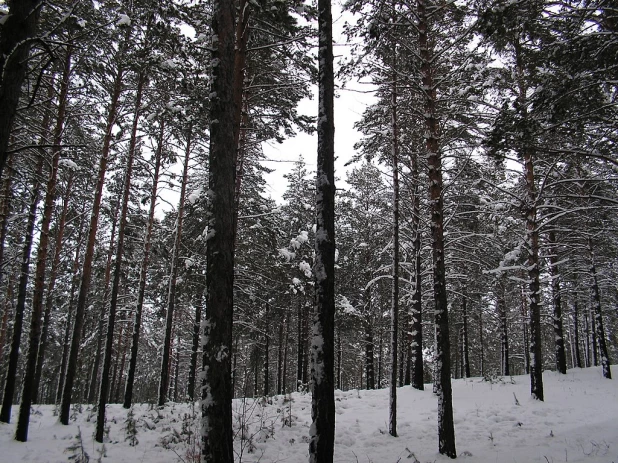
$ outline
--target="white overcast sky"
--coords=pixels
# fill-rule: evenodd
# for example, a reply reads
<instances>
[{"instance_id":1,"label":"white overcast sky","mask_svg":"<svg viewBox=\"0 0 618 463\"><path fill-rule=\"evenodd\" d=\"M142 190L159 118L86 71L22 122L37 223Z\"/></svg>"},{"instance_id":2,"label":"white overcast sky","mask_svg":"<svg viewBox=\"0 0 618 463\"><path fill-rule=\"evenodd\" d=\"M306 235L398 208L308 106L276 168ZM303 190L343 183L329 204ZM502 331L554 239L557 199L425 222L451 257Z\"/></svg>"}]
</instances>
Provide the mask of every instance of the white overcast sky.
<instances>
[{"instance_id":1,"label":"white overcast sky","mask_svg":"<svg viewBox=\"0 0 618 463\"><path fill-rule=\"evenodd\" d=\"M374 100L371 93L366 93L372 89L371 85L350 81L345 83L345 88L341 89L343 82L335 81L337 97L334 102L335 130L335 154L336 158L335 175L338 179L337 187L341 188L346 177L346 171L352 168L343 166L354 154L353 145L360 139L361 135L358 131L354 129L354 125L360 118L367 105ZM262 144L267 160L264 165L276 171L266 176L267 184L267 194L280 203L288 182L282 177L293 168L294 163L302 155L309 171L314 171L316 166L317 152L317 134L309 135L302 133L279 144L275 142ZM339 57L347 55L350 51L342 32L345 21L352 22L354 17L347 13L343 17L340 10L339 1L334 1L333 6L333 32L335 44L334 52L336 70ZM311 100L302 100L299 106L299 113L309 115L317 118L318 103L317 98L317 86L313 90L315 97Z\"/></svg>"}]
</instances>

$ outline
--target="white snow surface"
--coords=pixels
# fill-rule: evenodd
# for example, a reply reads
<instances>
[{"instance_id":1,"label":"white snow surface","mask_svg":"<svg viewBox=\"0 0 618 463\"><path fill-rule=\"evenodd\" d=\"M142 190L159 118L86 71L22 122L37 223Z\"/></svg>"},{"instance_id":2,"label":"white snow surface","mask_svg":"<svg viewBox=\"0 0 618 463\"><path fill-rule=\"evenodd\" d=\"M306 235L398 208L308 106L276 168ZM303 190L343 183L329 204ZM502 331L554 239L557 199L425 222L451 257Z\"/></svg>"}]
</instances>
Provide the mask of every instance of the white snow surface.
<instances>
[{"instance_id":1,"label":"white snow surface","mask_svg":"<svg viewBox=\"0 0 618 463\"><path fill-rule=\"evenodd\" d=\"M604 463L618 462L618 381L603 379L600 367L569 370L566 376L551 372L544 372L545 403L530 399L529 376L504 377L492 384L477 378L453 380L454 413L458 460L473 463L533 463L537 462ZM431 384L423 392L408 387L398 388L398 439L388 435L388 389L369 391L364 390L336 391L336 429L335 462L453 462L437 452L437 397L433 394ZM176 403L159 410L146 404L134 406L138 444L131 447L124 430L128 412L119 405L109 405L107 412L107 423L110 429L104 462L122 463L145 462L152 463L193 462L199 439L199 407ZM311 402L311 394L294 393L265 399L233 400L235 430L244 422L248 427L245 440L235 439L236 462L308 462ZM93 441L96 416L88 405L76 412L69 426L59 424L50 405L34 405L27 444L13 441L15 425L0 423L0 460L4 463L40 463L69 461L72 452L65 450L75 443L80 427L85 450L94 462L101 446ZM183 420L195 434L183 433ZM14 406L12 423L17 419L18 406Z\"/></svg>"}]
</instances>

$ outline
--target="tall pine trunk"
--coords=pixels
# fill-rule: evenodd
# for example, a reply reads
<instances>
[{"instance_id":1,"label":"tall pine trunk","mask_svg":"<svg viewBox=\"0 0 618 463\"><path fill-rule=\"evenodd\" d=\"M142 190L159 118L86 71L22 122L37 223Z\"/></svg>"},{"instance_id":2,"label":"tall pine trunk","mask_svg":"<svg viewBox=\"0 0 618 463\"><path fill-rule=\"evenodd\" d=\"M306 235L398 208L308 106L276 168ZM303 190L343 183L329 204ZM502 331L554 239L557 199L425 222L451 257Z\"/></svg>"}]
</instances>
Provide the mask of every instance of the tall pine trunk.
<instances>
[{"instance_id":1,"label":"tall pine trunk","mask_svg":"<svg viewBox=\"0 0 618 463\"><path fill-rule=\"evenodd\" d=\"M508 326L508 317L505 296L505 283L506 275L502 275L496 286L497 290L497 306L500 319L500 330L501 352L501 372L505 377L510 375L509 349Z\"/></svg>"},{"instance_id":2,"label":"tall pine trunk","mask_svg":"<svg viewBox=\"0 0 618 463\"><path fill-rule=\"evenodd\" d=\"M123 86L124 68L121 61L118 65L113 85L110 104L107 116L106 128L99 165L90 222L79 292L75 313L75 318L68 362L62 397L60 415L60 422L65 425L69 425L70 408L76 374L88 294L90 287L99 216L107 165L111 149L112 133L117 117L120 105L120 97ZM130 28L127 27L127 31L118 51L117 57L121 60L130 36Z\"/></svg>"},{"instance_id":3,"label":"tall pine trunk","mask_svg":"<svg viewBox=\"0 0 618 463\"><path fill-rule=\"evenodd\" d=\"M398 343L399 319L399 178L398 174L399 170L399 149L397 135L397 92L396 75L394 71L395 66L393 57L393 79L391 95L391 125L392 137L391 144L393 187L393 238L392 261L392 289L391 312L391 343L390 347L391 355L391 370L389 404L389 434L394 437L397 437L397 371L399 348ZM395 47L393 47L393 53L395 53Z\"/></svg>"},{"instance_id":4,"label":"tall pine trunk","mask_svg":"<svg viewBox=\"0 0 618 463\"><path fill-rule=\"evenodd\" d=\"M539 236L537 218L537 191L535 182L534 159L531 136L529 127L527 89L525 82L523 57L520 44L517 39L514 44L515 48L516 71L518 90L518 109L524 125L523 129L523 143L521 155L524 161L524 171L526 190L525 208L527 261L528 281L528 290L527 299L530 321L530 366L531 392L532 397L538 400L544 401L542 369L542 347L540 313L540 301L541 295L539 273Z\"/></svg>"},{"instance_id":5,"label":"tall pine trunk","mask_svg":"<svg viewBox=\"0 0 618 463\"><path fill-rule=\"evenodd\" d=\"M422 281L421 238L420 215L420 184L417 155L413 152L411 161L412 179L414 184L413 203L412 231L413 237L414 281L412 297L412 345L411 343L413 363L411 373L411 381L412 387L418 390L424 390L424 369L422 347Z\"/></svg>"},{"instance_id":6,"label":"tall pine trunk","mask_svg":"<svg viewBox=\"0 0 618 463\"><path fill-rule=\"evenodd\" d=\"M582 367L581 352L580 344L579 327L579 315L578 300L576 295L573 302L573 324L574 338L575 360L575 365L578 369Z\"/></svg>"},{"instance_id":7,"label":"tall pine trunk","mask_svg":"<svg viewBox=\"0 0 618 463\"><path fill-rule=\"evenodd\" d=\"M38 179L42 174L44 159L43 153L39 153L31 193L30 204L28 212L28 219L26 227L23 251L19 277L17 302L15 309L15 317L13 325L13 331L11 347L9 354L9 360L5 380L2 408L0 411L0 422L10 423L11 413L17 378L17 371L23 325L23 321L26 302L27 290L29 276L30 260L35 228L37 211L40 197L40 183Z\"/></svg>"},{"instance_id":8,"label":"tall pine trunk","mask_svg":"<svg viewBox=\"0 0 618 463\"><path fill-rule=\"evenodd\" d=\"M142 314L145 296L145 292L147 276L150 259L150 253L152 245L152 236L160 170L164 142L165 124L161 119L160 124L154 163L153 180L151 188L149 212L145 239L144 244L144 252L141 264L138 288L138 295L135 312L133 330L131 343L129 365L123 403L123 407L129 409L132 404L135 376L137 365L137 358L142 320Z\"/></svg>"},{"instance_id":9,"label":"tall pine trunk","mask_svg":"<svg viewBox=\"0 0 618 463\"><path fill-rule=\"evenodd\" d=\"M318 0L318 81L319 95L317 132L318 136L318 144L316 182L316 228L314 272L315 278L315 308L311 348L311 356L312 424L310 428L309 459L311 463L329 463L333 461L335 435L334 366L334 325L335 303L335 232L334 221L335 199L334 158L334 113L333 109L334 85L331 0Z\"/></svg>"},{"instance_id":10,"label":"tall pine trunk","mask_svg":"<svg viewBox=\"0 0 618 463\"><path fill-rule=\"evenodd\" d=\"M562 317L562 305L560 279L560 272L558 266L558 261L555 232L552 229L548 234L549 256L551 280L551 284L553 307L553 322L555 345L555 352L556 368L559 373L566 374L567 369Z\"/></svg>"},{"instance_id":11,"label":"tall pine trunk","mask_svg":"<svg viewBox=\"0 0 618 463\"><path fill-rule=\"evenodd\" d=\"M71 66L71 53L69 47L65 60L65 64L60 84L61 88L59 97L56 124L54 131L53 152L47 184L40 229L39 241L33 291L31 319L26 369L22 387L22 393L18 421L16 429L15 439L22 442L27 441L30 412L31 405L37 394L36 372L41 336L41 318L43 311L43 301L50 233L50 228L56 195L56 190L60 152L60 146L64 124Z\"/></svg>"},{"instance_id":12,"label":"tall pine trunk","mask_svg":"<svg viewBox=\"0 0 618 463\"><path fill-rule=\"evenodd\" d=\"M163 406L166 400L169 386L169 372L171 345L172 332L176 298L176 290L178 270L178 262L182 239L184 211L186 191L188 176L189 160L192 148L192 128L190 125L187 132L182 180L176 224L175 236L171 258L168 290L166 320L166 326L160 373L160 377L158 401L158 406Z\"/></svg>"},{"instance_id":13,"label":"tall pine trunk","mask_svg":"<svg viewBox=\"0 0 618 463\"><path fill-rule=\"evenodd\" d=\"M124 253L125 232L131 193L131 185L134 161L136 154L138 124L141 112L141 103L146 77L145 71L141 71L138 77L133 120L130 141L127 156L120 218L119 219L116 254L109 310L107 322L107 332L98 402L96 431L95 439L99 444L103 442L105 418L105 412L110 386L109 370L112 358L112 347L120 286Z\"/></svg>"},{"instance_id":14,"label":"tall pine trunk","mask_svg":"<svg viewBox=\"0 0 618 463\"><path fill-rule=\"evenodd\" d=\"M469 344L468 337L469 339L468 327L468 313L467 304L468 300L466 287L464 287L462 303L462 317L463 321L462 332L462 365L463 375L466 379L471 377L469 355Z\"/></svg>"},{"instance_id":15,"label":"tall pine trunk","mask_svg":"<svg viewBox=\"0 0 618 463\"><path fill-rule=\"evenodd\" d=\"M595 258L590 237L588 240L588 248L590 256L590 272L592 279L592 292L593 308L597 333L597 338L603 375L607 379L612 379L611 372L610 359L606 343L604 326L603 322L601 305L598 281L595 262Z\"/></svg>"},{"instance_id":16,"label":"tall pine trunk","mask_svg":"<svg viewBox=\"0 0 618 463\"><path fill-rule=\"evenodd\" d=\"M235 120L234 85L234 2L215 0L213 4L212 22L213 44L210 59L218 64L212 68L210 111L209 189L211 193L207 214L208 221L206 287L207 300L202 345L203 350L202 369L202 460L223 463L234 462L232 415L232 400L233 396L231 366L232 344L234 262L234 225L233 214L235 183L235 155L237 147L234 142Z\"/></svg>"},{"instance_id":17,"label":"tall pine trunk","mask_svg":"<svg viewBox=\"0 0 618 463\"><path fill-rule=\"evenodd\" d=\"M418 10L419 47L421 60L420 68L424 92L424 119L427 136L426 143L428 163L429 199L430 203L433 267L433 289L435 305L436 351L437 372L436 377L438 400L438 428L439 452L452 458L456 458L450 371L450 346L444 246L444 221L442 192L443 188L440 147L439 146L440 132L436 109L437 89L434 81L433 56L430 42L429 19L425 0L417 0Z\"/></svg>"}]
</instances>

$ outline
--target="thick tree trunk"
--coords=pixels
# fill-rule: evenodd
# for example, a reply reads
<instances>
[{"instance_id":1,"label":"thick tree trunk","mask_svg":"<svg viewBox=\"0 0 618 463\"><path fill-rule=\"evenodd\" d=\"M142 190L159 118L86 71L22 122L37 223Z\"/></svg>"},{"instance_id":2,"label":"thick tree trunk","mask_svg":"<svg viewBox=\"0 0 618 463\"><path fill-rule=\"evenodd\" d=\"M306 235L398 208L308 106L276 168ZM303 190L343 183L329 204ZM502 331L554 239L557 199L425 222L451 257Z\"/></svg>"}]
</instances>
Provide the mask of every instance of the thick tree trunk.
<instances>
[{"instance_id":1,"label":"thick tree trunk","mask_svg":"<svg viewBox=\"0 0 618 463\"><path fill-rule=\"evenodd\" d=\"M166 321L166 326L161 366L158 401L158 406L163 406L166 400L169 386L169 368L171 345L171 338L175 308L176 296L176 289L178 270L178 261L181 249L185 200L188 177L189 160L192 149L192 129L190 126L187 131L183 173L176 224L175 237L171 258L168 291Z\"/></svg>"},{"instance_id":2,"label":"thick tree trunk","mask_svg":"<svg viewBox=\"0 0 618 463\"><path fill-rule=\"evenodd\" d=\"M138 296L136 305L130 354L129 366L124 396L123 407L129 409L132 404L135 376L137 365L137 356L138 352L143 308L145 296L145 292L147 276L150 259L150 254L152 243L152 236L154 225L154 219L162 154L164 142L165 124L161 119L160 124L154 163L153 180L150 197L150 203L146 233L144 244L144 252L140 269L140 274L138 286ZM193 394L190 398L194 399Z\"/></svg>"},{"instance_id":3,"label":"thick tree trunk","mask_svg":"<svg viewBox=\"0 0 618 463\"><path fill-rule=\"evenodd\" d=\"M26 226L24 243L18 287L18 292L17 301L15 309L15 319L13 325L13 333L8 365L5 381L2 408L0 412L0 422L9 423L11 416L11 412L17 380L17 371L21 340L29 274L30 260L36 220L36 214L40 196L40 183L38 179L41 175L43 170L44 157L43 153L39 153L36 170L34 177L28 214L28 221Z\"/></svg>"},{"instance_id":4,"label":"thick tree trunk","mask_svg":"<svg viewBox=\"0 0 618 463\"><path fill-rule=\"evenodd\" d=\"M317 130L318 138L316 189L316 230L314 271L315 279L315 307L311 353L312 424L310 428L309 459L311 463L333 463L335 432L334 370L334 324L335 302L335 232L334 221L335 199L334 158L334 114L333 110L334 88L331 0L318 0L318 71L319 101Z\"/></svg>"},{"instance_id":5,"label":"thick tree trunk","mask_svg":"<svg viewBox=\"0 0 618 463\"><path fill-rule=\"evenodd\" d=\"M597 338L603 374L604 378L611 379L611 371L610 360L605 338L605 334L602 313L599 288L595 262L595 258L592 246L592 242L590 238L588 240L588 247L590 255L590 273L592 277L592 295L594 315L598 334Z\"/></svg>"},{"instance_id":6,"label":"thick tree trunk","mask_svg":"<svg viewBox=\"0 0 618 463\"><path fill-rule=\"evenodd\" d=\"M236 147L234 143L235 112L234 99L234 2L215 0L213 4L212 26L213 36L217 39L213 46L211 58L218 63L212 70L212 97L210 101L210 121L209 186L212 196L208 209L209 231L208 235L206 280L207 298L203 338L202 385L202 460L224 463L234 462L232 415L231 359L232 345L234 258L234 224L233 216L235 181L234 162Z\"/></svg>"},{"instance_id":7,"label":"thick tree trunk","mask_svg":"<svg viewBox=\"0 0 618 463\"><path fill-rule=\"evenodd\" d=\"M0 88L0 177L2 177L4 168L9 155L8 150L10 136L13 122L16 114L22 86L28 69L28 59L32 43L36 33L43 1L39 0L21 0L10 2L10 9L0 30Z\"/></svg>"},{"instance_id":8,"label":"thick tree trunk","mask_svg":"<svg viewBox=\"0 0 618 463\"><path fill-rule=\"evenodd\" d=\"M433 59L429 34L429 21L425 0L417 0L418 12L419 46L421 58L420 67L424 91L424 119L427 136L426 145L428 160L429 199L430 203L434 288L436 339L437 375L436 379L438 396L438 428L439 452L452 458L456 458L456 451L453 416L450 363L450 345L448 311L445 270L443 200L442 196L443 186L439 142L440 136L439 123L436 113L437 92L433 76Z\"/></svg>"},{"instance_id":9,"label":"thick tree trunk","mask_svg":"<svg viewBox=\"0 0 618 463\"><path fill-rule=\"evenodd\" d=\"M120 97L123 87L124 67L119 63L113 86L110 105L107 117L106 128L97 177L97 181L92 209L86 249L84 258L82 274L75 315L75 319L65 381L63 389L60 414L60 422L65 425L69 424L70 407L72 399L73 388L76 375L87 300L90 286L99 215L108 160L111 147L112 133L117 117L120 104ZM126 34L120 46L118 56L122 55L129 40L130 30L128 27Z\"/></svg>"},{"instance_id":10,"label":"thick tree trunk","mask_svg":"<svg viewBox=\"0 0 618 463\"><path fill-rule=\"evenodd\" d=\"M555 354L556 368L559 373L566 374L567 369L562 317L561 291L560 282L560 272L558 266L558 261L555 232L552 230L548 233L549 255L553 309L553 322L555 345Z\"/></svg>"}]
</instances>

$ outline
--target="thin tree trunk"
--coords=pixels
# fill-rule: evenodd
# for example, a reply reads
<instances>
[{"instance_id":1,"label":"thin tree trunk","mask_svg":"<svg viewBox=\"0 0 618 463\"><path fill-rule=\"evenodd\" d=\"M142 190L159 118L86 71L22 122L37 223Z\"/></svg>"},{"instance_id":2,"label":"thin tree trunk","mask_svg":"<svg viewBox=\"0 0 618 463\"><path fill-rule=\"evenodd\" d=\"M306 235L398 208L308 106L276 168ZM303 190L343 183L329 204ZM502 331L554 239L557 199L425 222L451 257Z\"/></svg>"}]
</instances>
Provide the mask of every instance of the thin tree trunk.
<instances>
[{"instance_id":1,"label":"thin tree trunk","mask_svg":"<svg viewBox=\"0 0 618 463\"><path fill-rule=\"evenodd\" d=\"M81 215L80 225L71 274L71 286L69 298L69 305L67 311L67 318L63 343L62 357L59 375L58 387L56 393L55 403L60 405L65 380L66 370L70 348L70 337L72 324L73 308L73 303L75 294L79 281L79 269L84 223L84 214Z\"/></svg>"},{"instance_id":2,"label":"thin tree trunk","mask_svg":"<svg viewBox=\"0 0 618 463\"><path fill-rule=\"evenodd\" d=\"M542 401L544 400L542 369L542 346L540 312L540 300L541 296L539 274L539 234L537 224L537 192L535 181L533 151L531 147L527 145L522 148L526 189L525 211L526 223L526 237L528 281L528 301L530 321L530 368L531 394L533 398ZM524 67L520 44L516 40L515 45L517 79L518 85L518 105L522 121L528 122L527 104L527 88L524 81ZM524 130L524 140L529 144L530 137L527 126Z\"/></svg>"},{"instance_id":3,"label":"thin tree trunk","mask_svg":"<svg viewBox=\"0 0 618 463\"><path fill-rule=\"evenodd\" d=\"M200 327L202 315L202 302L200 298L195 305L195 315L193 327L192 347L188 383L188 395L192 403L195 399L195 390L197 367L197 360L199 348Z\"/></svg>"},{"instance_id":4,"label":"thin tree trunk","mask_svg":"<svg viewBox=\"0 0 618 463\"><path fill-rule=\"evenodd\" d=\"M370 318L364 322L365 338L365 365L366 389L375 389L375 380L374 357L374 340L373 333L372 318ZM365 292L369 293L370 289ZM371 303L369 297L369 305Z\"/></svg>"},{"instance_id":5,"label":"thin tree trunk","mask_svg":"<svg viewBox=\"0 0 618 463\"><path fill-rule=\"evenodd\" d=\"M232 415L231 361L232 343L234 260L234 224L233 215L235 184L234 160L237 147L234 143L235 116L234 95L234 2L215 0L213 4L212 23L213 36L217 38L211 53L211 59L219 64L212 71L212 96L210 103L210 115L209 190L213 193L208 207L209 231L207 250L206 292L207 298L203 338L202 383L202 460L223 463L234 462Z\"/></svg>"},{"instance_id":6,"label":"thin tree trunk","mask_svg":"<svg viewBox=\"0 0 618 463\"><path fill-rule=\"evenodd\" d=\"M97 410L97 424L95 434L95 441L103 443L105 416L105 412L110 386L109 370L111 365L115 324L120 286L120 280L122 272L122 263L124 256L125 231L126 227L131 190L132 175L136 149L137 137L137 130L140 114L143 87L146 80L145 73L141 72L139 76L135 104L135 109L130 142L126 163L121 211L119 220L116 253L110 303L107 321L107 330ZM118 339L119 347L122 337L122 331Z\"/></svg>"},{"instance_id":7,"label":"thin tree trunk","mask_svg":"<svg viewBox=\"0 0 618 463\"><path fill-rule=\"evenodd\" d=\"M589 315L589 311L585 309L584 312L584 320L585 342L585 363L586 367L591 367L591 353L590 330Z\"/></svg>"},{"instance_id":8,"label":"thin tree trunk","mask_svg":"<svg viewBox=\"0 0 618 463\"><path fill-rule=\"evenodd\" d=\"M4 252L11 206L11 191L13 172L12 163L13 165L13 158L11 155L7 162L7 167L8 171L4 176L2 182L3 183L2 190L2 203L0 229L0 284L5 273L5 269ZM4 345L0 342L0 353Z\"/></svg>"},{"instance_id":9,"label":"thin tree trunk","mask_svg":"<svg viewBox=\"0 0 618 463\"><path fill-rule=\"evenodd\" d=\"M505 298L505 276L503 276L497 284L497 292L498 290L497 301L498 311L500 319L500 329L501 351L501 370L503 376L510 376L509 350L508 329L508 323L507 310Z\"/></svg>"},{"instance_id":10,"label":"thin tree trunk","mask_svg":"<svg viewBox=\"0 0 618 463\"><path fill-rule=\"evenodd\" d=\"M279 323L278 338L278 345L277 368L277 394L280 395L282 394L282 385L283 363L283 349L285 318L287 317L287 313L281 323Z\"/></svg>"},{"instance_id":11,"label":"thin tree trunk","mask_svg":"<svg viewBox=\"0 0 618 463\"><path fill-rule=\"evenodd\" d=\"M136 305L130 354L129 367L125 389L123 407L129 409L132 404L135 376L137 365L137 359L142 319L142 314L145 297L145 292L148 269L150 261L150 255L152 244L152 237L154 225L154 219L162 154L164 142L165 124L161 119L159 130L153 175L153 180L150 197L150 203L146 233L144 245L144 252L141 265L138 287L138 296ZM194 399L193 394L190 398Z\"/></svg>"},{"instance_id":12,"label":"thin tree trunk","mask_svg":"<svg viewBox=\"0 0 618 463\"><path fill-rule=\"evenodd\" d=\"M482 309L479 309L479 333L480 355L480 374L483 378L485 373L484 340L484 333L483 318L483 314Z\"/></svg>"},{"instance_id":13,"label":"thin tree trunk","mask_svg":"<svg viewBox=\"0 0 618 463\"><path fill-rule=\"evenodd\" d=\"M304 357L303 328L302 330L303 322L303 317L302 306L299 295L298 301L297 314L297 373L296 390L299 391L303 382L303 361Z\"/></svg>"},{"instance_id":14,"label":"thin tree trunk","mask_svg":"<svg viewBox=\"0 0 618 463\"><path fill-rule=\"evenodd\" d=\"M414 184L412 231L414 238L413 244L414 266L414 283L412 297L412 346L413 365L411 376L411 381L412 387L418 390L424 390L424 366L422 348L422 294L421 241L420 218L420 186L417 155L413 153L412 158L412 176Z\"/></svg>"},{"instance_id":15,"label":"thin tree trunk","mask_svg":"<svg viewBox=\"0 0 618 463\"><path fill-rule=\"evenodd\" d=\"M598 343L603 376L608 379L612 379L611 372L610 359L606 343L600 298L598 282L595 261L595 257L590 237L588 240L588 247L591 261L590 270L593 282L592 287L592 291L593 307L596 325L598 333L597 339Z\"/></svg>"},{"instance_id":16,"label":"thin tree trunk","mask_svg":"<svg viewBox=\"0 0 618 463\"><path fill-rule=\"evenodd\" d=\"M114 82L106 125L106 130L100 160L94 199L92 209L86 249L84 258L82 275L76 309L74 326L69 357L60 410L60 422L65 425L69 424L70 407L72 399L73 388L76 374L87 300L90 286L99 215L108 160L113 136L112 132L115 125L120 104L120 97L123 87L124 67L119 63ZM122 56L130 37L130 27L127 31L118 51L118 56Z\"/></svg>"},{"instance_id":17,"label":"thin tree trunk","mask_svg":"<svg viewBox=\"0 0 618 463\"><path fill-rule=\"evenodd\" d=\"M285 337L284 346L284 357L283 361L282 382L282 394L285 394L287 390L287 375L289 344L290 322L291 317L289 313L286 317Z\"/></svg>"},{"instance_id":18,"label":"thin tree trunk","mask_svg":"<svg viewBox=\"0 0 618 463\"><path fill-rule=\"evenodd\" d=\"M394 437L397 437L397 374L398 358L399 310L399 179L398 175L399 167L399 149L397 137L397 85L395 79L393 79L391 95L391 122L392 140L391 155L393 182L393 239L392 262L392 289L391 312L391 370L389 404L389 434ZM395 78L394 67L395 67L393 62L393 73Z\"/></svg>"},{"instance_id":19,"label":"thin tree trunk","mask_svg":"<svg viewBox=\"0 0 618 463\"><path fill-rule=\"evenodd\" d=\"M576 363L576 367L581 368L582 366L580 347L579 326L579 316L578 301L576 296L574 300L573 311L573 319L574 341L575 355Z\"/></svg>"},{"instance_id":20,"label":"thin tree trunk","mask_svg":"<svg viewBox=\"0 0 618 463\"><path fill-rule=\"evenodd\" d=\"M464 290L462 305L462 315L463 319L462 334L462 361L463 373L467 379L471 377L469 357L468 334L468 329L467 294L465 287Z\"/></svg>"},{"instance_id":21,"label":"thin tree trunk","mask_svg":"<svg viewBox=\"0 0 618 463\"><path fill-rule=\"evenodd\" d=\"M99 372L100 364L103 348L106 308L109 301L110 294L112 261L116 244L115 240L117 236L118 219L120 211L120 201L116 201L112 220L110 238L104 275L104 293L102 302L100 304L99 313L97 321L97 341L93 363L89 384L87 402L93 404L100 385L99 379Z\"/></svg>"},{"instance_id":22,"label":"thin tree trunk","mask_svg":"<svg viewBox=\"0 0 618 463\"><path fill-rule=\"evenodd\" d=\"M270 395L269 384L269 351L270 347L269 324L270 323L269 316L269 303L266 303L264 320L265 324L264 339L264 356L263 371L264 375L263 382L263 395L266 397Z\"/></svg>"},{"instance_id":23,"label":"thin tree trunk","mask_svg":"<svg viewBox=\"0 0 618 463\"><path fill-rule=\"evenodd\" d=\"M2 72L0 76L0 177L2 177L4 168L9 156L8 149L12 126L17 111L22 85L28 70L28 59L33 42L32 38L36 35L40 14L43 2L39 0L22 0L10 2L10 9L0 30L0 68Z\"/></svg>"},{"instance_id":24,"label":"thin tree trunk","mask_svg":"<svg viewBox=\"0 0 618 463\"><path fill-rule=\"evenodd\" d=\"M334 221L335 199L334 158L334 114L333 110L334 88L331 0L318 0L318 77L319 95L317 132L318 136L318 147L316 185L316 232L314 273L316 278L315 285L315 307L311 353L312 424L310 428L309 459L310 463L333 463L335 432L334 370L334 325L335 303L335 234Z\"/></svg>"},{"instance_id":25,"label":"thin tree trunk","mask_svg":"<svg viewBox=\"0 0 618 463\"><path fill-rule=\"evenodd\" d=\"M172 251L169 278L166 320L166 326L161 366L158 401L158 406L163 406L166 402L169 385L169 370L171 337L175 307L177 277L178 273L178 262L182 240L184 211L186 191L188 176L189 160L192 148L192 127L190 126L187 132L183 172L178 210L176 223L175 238Z\"/></svg>"},{"instance_id":26,"label":"thin tree trunk","mask_svg":"<svg viewBox=\"0 0 618 463\"><path fill-rule=\"evenodd\" d=\"M561 291L560 282L560 272L558 266L558 261L555 232L552 230L548 233L549 255L553 309L553 322L555 345L555 352L556 368L559 373L566 374L567 369L562 317Z\"/></svg>"},{"instance_id":27,"label":"thin tree trunk","mask_svg":"<svg viewBox=\"0 0 618 463\"><path fill-rule=\"evenodd\" d=\"M30 260L36 220L36 214L40 196L40 184L39 179L43 170L44 157L43 153L39 153L36 170L33 182L24 243L18 288L17 303L15 309L15 318L13 326L13 334L5 383L2 407L0 414L0 422L10 423L10 419L17 378L17 371L23 325L23 321L26 302L27 290L29 276Z\"/></svg>"},{"instance_id":28,"label":"thin tree trunk","mask_svg":"<svg viewBox=\"0 0 618 463\"><path fill-rule=\"evenodd\" d=\"M588 309L590 329L591 343L592 366L599 366L598 353L598 347L597 332L596 321L594 311L594 307L590 306Z\"/></svg>"},{"instance_id":29,"label":"thin tree trunk","mask_svg":"<svg viewBox=\"0 0 618 463\"><path fill-rule=\"evenodd\" d=\"M54 291L57 278L61 263L61 255L64 245L64 236L73 182L73 175L71 174L67 182L63 199L63 206L56 232L54 248L54 256L50 272L47 289L43 325L40 344L38 353L34 384L34 390L36 394L33 398L34 403L38 403L39 393L39 388L47 345L48 334L51 321L51 314L54 304ZM80 224L84 221L80 220Z\"/></svg>"},{"instance_id":30,"label":"thin tree trunk","mask_svg":"<svg viewBox=\"0 0 618 463\"><path fill-rule=\"evenodd\" d=\"M439 142L440 138L439 122L436 113L437 92L433 76L433 59L429 34L429 20L425 0L417 0L418 14L419 46L421 58L420 66L423 88L427 89L424 96L424 119L427 134L426 143L429 170L428 174L431 224L434 286L436 341L438 402L438 430L439 452L452 458L456 458L450 371L450 347L448 309L447 301L443 226L444 222L442 193L443 187Z\"/></svg>"}]
</instances>

